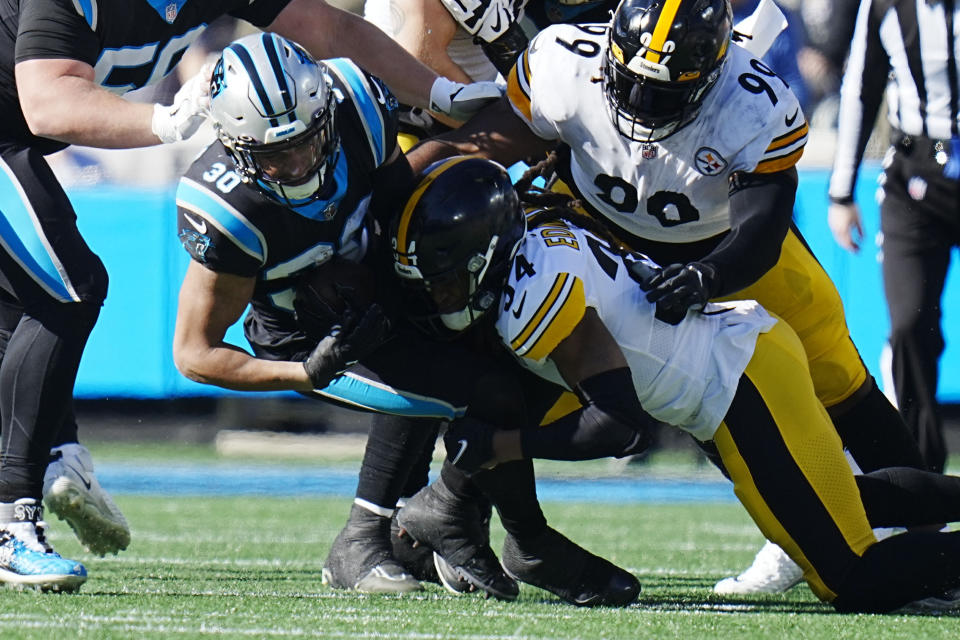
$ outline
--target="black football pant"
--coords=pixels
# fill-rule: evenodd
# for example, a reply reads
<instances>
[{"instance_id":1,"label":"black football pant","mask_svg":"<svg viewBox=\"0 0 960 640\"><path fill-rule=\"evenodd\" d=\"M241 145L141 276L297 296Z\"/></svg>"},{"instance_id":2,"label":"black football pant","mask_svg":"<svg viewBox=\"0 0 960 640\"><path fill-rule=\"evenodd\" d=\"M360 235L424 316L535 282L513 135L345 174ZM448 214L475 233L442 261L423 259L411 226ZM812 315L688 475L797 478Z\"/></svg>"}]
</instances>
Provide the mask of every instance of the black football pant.
<instances>
[{"instance_id":1,"label":"black football pant","mask_svg":"<svg viewBox=\"0 0 960 640\"><path fill-rule=\"evenodd\" d=\"M0 273L0 290L4 292L3 337L6 343L0 368L0 418L2 426L2 457L0 469L0 501L9 502L26 497L41 498L43 476L48 462L51 445L57 444L59 432L72 412L73 389L80 360L89 335L95 323L107 291L107 275L102 263L87 245L76 226L76 213L42 155L31 149L0 142Z\"/></svg>"},{"instance_id":2,"label":"black football pant","mask_svg":"<svg viewBox=\"0 0 960 640\"><path fill-rule=\"evenodd\" d=\"M916 140L908 147L898 145L891 164L885 171L884 199L881 205L882 252L884 285L891 325L889 340L892 352L892 375L899 409L919 445L927 467L935 471L943 471L947 455L942 420L936 398L939 360L945 346L941 326L941 298L953 248L960 245L960 181L946 178L940 165L935 162L931 141Z\"/></svg>"}]
</instances>

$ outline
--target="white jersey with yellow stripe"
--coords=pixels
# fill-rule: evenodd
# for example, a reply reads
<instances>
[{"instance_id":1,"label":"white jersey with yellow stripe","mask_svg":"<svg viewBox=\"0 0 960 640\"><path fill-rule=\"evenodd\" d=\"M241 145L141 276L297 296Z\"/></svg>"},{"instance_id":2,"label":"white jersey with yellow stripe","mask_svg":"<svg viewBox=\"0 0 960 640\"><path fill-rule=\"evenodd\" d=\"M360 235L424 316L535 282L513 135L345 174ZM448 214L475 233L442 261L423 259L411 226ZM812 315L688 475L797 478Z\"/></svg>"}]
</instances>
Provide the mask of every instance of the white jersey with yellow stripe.
<instances>
[{"instance_id":1,"label":"white jersey with yellow stripe","mask_svg":"<svg viewBox=\"0 0 960 640\"><path fill-rule=\"evenodd\" d=\"M658 242L690 242L718 235L730 228L728 199L730 175L736 172L774 172L792 168L801 156L809 129L794 94L773 71L738 45L731 45L719 79L706 97L696 120L669 137L654 143L634 142L621 135L611 120L603 87L601 65L607 45L607 25L584 25L555 25L544 30L533 40L510 73L507 94L514 111L541 138L565 142L571 149L570 169L571 187L587 206L634 235Z\"/></svg>"},{"instance_id":2,"label":"white jersey with yellow stripe","mask_svg":"<svg viewBox=\"0 0 960 640\"><path fill-rule=\"evenodd\" d=\"M638 283L630 277L622 258L610 251L604 243L582 229L554 222L528 231L516 258L502 298L496 326L501 338L526 367L547 380L566 386L549 356L581 320L587 307L594 308L626 357L642 407L657 419L682 428L701 440L710 439L727 411L745 367L752 356L758 334L767 331L777 321L753 300L707 305L706 313L690 312L680 324L672 325L655 319L655 306L647 301Z\"/></svg>"}]
</instances>

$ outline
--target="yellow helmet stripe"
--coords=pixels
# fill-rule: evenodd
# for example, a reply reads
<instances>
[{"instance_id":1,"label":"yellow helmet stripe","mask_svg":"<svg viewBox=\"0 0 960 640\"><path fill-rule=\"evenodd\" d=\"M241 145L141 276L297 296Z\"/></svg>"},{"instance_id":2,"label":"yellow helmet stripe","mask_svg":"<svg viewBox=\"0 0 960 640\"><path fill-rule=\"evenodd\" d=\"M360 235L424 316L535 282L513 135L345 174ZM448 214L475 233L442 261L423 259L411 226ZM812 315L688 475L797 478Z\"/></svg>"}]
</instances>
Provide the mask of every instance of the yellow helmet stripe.
<instances>
[{"instance_id":1,"label":"yellow helmet stripe","mask_svg":"<svg viewBox=\"0 0 960 640\"><path fill-rule=\"evenodd\" d=\"M660 52L662 51L682 0L666 0L661 11L653 32L650 43L644 57L651 62L659 63L661 57Z\"/></svg>"},{"instance_id":2,"label":"yellow helmet stripe","mask_svg":"<svg viewBox=\"0 0 960 640\"><path fill-rule=\"evenodd\" d=\"M412 215L424 192L439 175L453 166L469 158L471 156L458 156L444 161L423 178L405 205L399 222L396 236L396 251L398 260L401 264L410 265L409 258L406 253L407 245L407 236Z\"/></svg>"}]
</instances>

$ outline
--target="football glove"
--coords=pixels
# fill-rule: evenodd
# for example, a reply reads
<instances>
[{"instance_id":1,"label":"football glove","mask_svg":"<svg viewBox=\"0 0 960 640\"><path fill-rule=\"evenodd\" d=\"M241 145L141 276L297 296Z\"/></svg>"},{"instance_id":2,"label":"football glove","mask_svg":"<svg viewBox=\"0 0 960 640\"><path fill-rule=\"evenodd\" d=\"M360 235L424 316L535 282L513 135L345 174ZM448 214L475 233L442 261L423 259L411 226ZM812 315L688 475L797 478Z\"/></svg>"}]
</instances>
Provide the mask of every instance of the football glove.
<instances>
[{"instance_id":1,"label":"football glove","mask_svg":"<svg viewBox=\"0 0 960 640\"><path fill-rule=\"evenodd\" d=\"M187 139L195 133L206 119L210 103L210 84L213 66L207 64L197 74L184 83L174 97L172 106L155 104L151 125L153 133L164 143L170 143Z\"/></svg>"},{"instance_id":2,"label":"football glove","mask_svg":"<svg viewBox=\"0 0 960 640\"><path fill-rule=\"evenodd\" d=\"M386 341L390 328L389 321L378 304L372 304L361 317L349 310L344 316L342 324L334 326L329 335L323 338L302 364L316 390L327 386L331 380L357 361L373 352Z\"/></svg>"},{"instance_id":3,"label":"football glove","mask_svg":"<svg viewBox=\"0 0 960 640\"><path fill-rule=\"evenodd\" d=\"M689 309L701 310L713 295L716 284L716 270L705 263L693 262L686 264L673 264L664 268L648 282L651 288L646 295L647 301L657 304L657 318L673 324L678 324L685 316Z\"/></svg>"},{"instance_id":4,"label":"football glove","mask_svg":"<svg viewBox=\"0 0 960 640\"><path fill-rule=\"evenodd\" d=\"M487 423L468 417L452 422L444 435L444 441L447 452L447 459L455 466L469 475L482 469L491 467L494 459L493 444L494 427Z\"/></svg>"},{"instance_id":5,"label":"football glove","mask_svg":"<svg viewBox=\"0 0 960 640\"><path fill-rule=\"evenodd\" d=\"M434 82L431 88L430 99L430 109L448 116L459 121L465 121L488 104L500 98L502 94L502 88L494 82L488 81L465 84L452 81L440 75Z\"/></svg>"}]
</instances>

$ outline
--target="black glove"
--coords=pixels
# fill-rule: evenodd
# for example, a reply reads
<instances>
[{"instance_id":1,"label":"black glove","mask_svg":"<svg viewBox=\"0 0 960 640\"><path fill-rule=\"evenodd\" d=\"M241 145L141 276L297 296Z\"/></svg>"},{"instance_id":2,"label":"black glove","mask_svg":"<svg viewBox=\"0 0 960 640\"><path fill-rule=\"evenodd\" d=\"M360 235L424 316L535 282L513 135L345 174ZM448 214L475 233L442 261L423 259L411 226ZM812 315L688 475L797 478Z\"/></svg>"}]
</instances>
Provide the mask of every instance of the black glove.
<instances>
[{"instance_id":1,"label":"black glove","mask_svg":"<svg viewBox=\"0 0 960 640\"><path fill-rule=\"evenodd\" d=\"M657 318L672 324L678 324L685 316L689 309L701 310L713 295L716 287L716 270L705 263L693 262L685 265L673 264L666 267L649 282L651 289L646 296L647 301L657 304Z\"/></svg>"},{"instance_id":2,"label":"black glove","mask_svg":"<svg viewBox=\"0 0 960 640\"><path fill-rule=\"evenodd\" d=\"M373 303L361 317L349 310L344 316L342 324L334 326L329 335L323 338L302 364L316 390L326 387L332 379L352 364L376 350L387 339L390 328L389 320L383 313L379 305Z\"/></svg>"},{"instance_id":3,"label":"black glove","mask_svg":"<svg viewBox=\"0 0 960 640\"><path fill-rule=\"evenodd\" d=\"M447 452L447 458L455 466L469 475L489 466L494 457L493 448L493 439L494 427L487 423L467 417L451 423L444 436L444 441Z\"/></svg>"}]
</instances>

